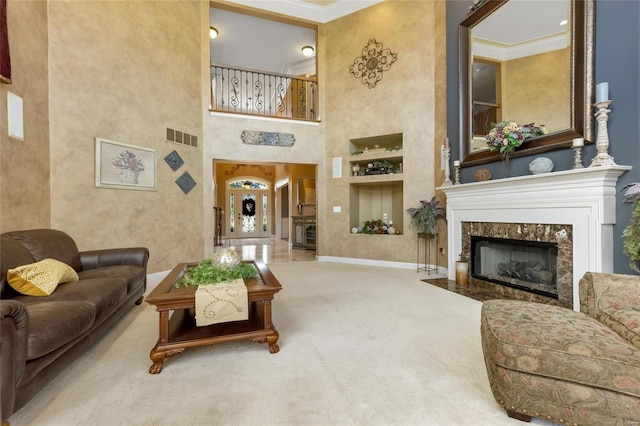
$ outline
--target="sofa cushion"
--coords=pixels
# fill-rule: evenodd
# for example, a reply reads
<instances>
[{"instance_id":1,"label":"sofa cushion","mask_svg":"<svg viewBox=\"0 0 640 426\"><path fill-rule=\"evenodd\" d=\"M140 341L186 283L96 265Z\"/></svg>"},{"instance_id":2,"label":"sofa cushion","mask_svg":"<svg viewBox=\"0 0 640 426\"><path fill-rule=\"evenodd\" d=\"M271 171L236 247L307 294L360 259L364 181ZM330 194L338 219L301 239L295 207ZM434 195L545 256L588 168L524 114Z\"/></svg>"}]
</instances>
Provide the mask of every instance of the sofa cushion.
<instances>
[{"instance_id":1,"label":"sofa cushion","mask_svg":"<svg viewBox=\"0 0 640 426\"><path fill-rule=\"evenodd\" d=\"M79 272L80 279L107 278L122 279L126 281L128 294L141 288L145 281L146 275L145 267L133 265L115 265L113 266L100 267Z\"/></svg>"},{"instance_id":2,"label":"sofa cushion","mask_svg":"<svg viewBox=\"0 0 640 426\"><path fill-rule=\"evenodd\" d=\"M0 272L0 297L4 299L13 297L19 294L9 285L6 278L8 269L14 268L18 266L34 262L34 259L29 251L21 244L12 238L9 234L3 233L0 237L0 259L1 263Z\"/></svg>"},{"instance_id":3,"label":"sofa cushion","mask_svg":"<svg viewBox=\"0 0 640 426\"><path fill-rule=\"evenodd\" d=\"M640 287L636 286L630 286L624 276L620 275L604 275L600 276L596 276L593 281L593 289L596 301L595 312L596 319L609 327L626 340L630 342L640 349Z\"/></svg>"},{"instance_id":4,"label":"sofa cushion","mask_svg":"<svg viewBox=\"0 0 640 426\"><path fill-rule=\"evenodd\" d=\"M483 303L481 318L483 337L487 352L484 356L492 360L499 366L516 371L603 388L640 398L640 350L623 339L613 331L593 318L579 312L557 306L528 302L505 300L492 300Z\"/></svg>"},{"instance_id":5,"label":"sofa cushion","mask_svg":"<svg viewBox=\"0 0 640 426\"><path fill-rule=\"evenodd\" d=\"M65 284L60 286L57 291L47 298L52 301L81 301L89 304L94 308L95 316L95 325L99 324L119 307L125 299L127 294L127 288L125 280L114 278L97 278L95 279L82 279Z\"/></svg>"},{"instance_id":6,"label":"sofa cushion","mask_svg":"<svg viewBox=\"0 0 640 426\"><path fill-rule=\"evenodd\" d=\"M94 321L94 308L89 304L79 301L57 301L53 302L47 301L26 306L29 318L27 352L27 360L35 359L50 353L58 348L82 335L90 329Z\"/></svg>"},{"instance_id":7,"label":"sofa cushion","mask_svg":"<svg viewBox=\"0 0 640 426\"><path fill-rule=\"evenodd\" d=\"M69 265L77 271L82 269L79 252L75 241L67 234L61 231L52 229L39 229L35 230L15 231L6 233L24 246L31 254L36 262L48 258L53 258L61 261Z\"/></svg>"},{"instance_id":8,"label":"sofa cushion","mask_svg":"<svg viewBox=\"0 0 640 426\"><path fill-rule=\"evenodd\" d=\"M7 271L7 278L11 286L19 292L26 295L37 296L47 296L53 293L58 284L69 281L78 280L78 275L74 269L64 263L57 260L48 258L41 261L13 268Z\"/></svg>"}]
</instances>

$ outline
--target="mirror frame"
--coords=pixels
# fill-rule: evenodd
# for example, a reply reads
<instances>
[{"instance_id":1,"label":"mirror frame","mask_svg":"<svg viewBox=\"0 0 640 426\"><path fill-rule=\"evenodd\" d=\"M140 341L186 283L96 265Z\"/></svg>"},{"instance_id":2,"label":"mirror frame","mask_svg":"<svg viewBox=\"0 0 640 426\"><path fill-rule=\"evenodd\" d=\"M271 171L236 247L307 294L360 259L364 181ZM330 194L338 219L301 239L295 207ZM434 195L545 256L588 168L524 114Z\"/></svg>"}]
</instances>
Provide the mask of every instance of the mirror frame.
<instances>
[{"instance_id":1,"label":"mirror frame","mask_svg":"<svg viewBox=\"0 0 640 426\"><path fill-rule=\"evenodd\" d=\"M571 64L570 128L529 139L524 145L511 154L511 157L518 157L571 147L573 138L581 137L585 138L585 144L592 143L593 123L591 108L593 101L593 32L594 13L593 0L569 0L571 4L572 25L570 38L571 42L570 50ZM472 106L471 77L472 55L470 38L472 29L509 0L488 0L485 4L469 15L458 26L459 78L459 155L461 167L475 166L501 160L499 152L487 150L471 152L471 141L473 137L471 133Z\"/></svg>"}]
</instances>

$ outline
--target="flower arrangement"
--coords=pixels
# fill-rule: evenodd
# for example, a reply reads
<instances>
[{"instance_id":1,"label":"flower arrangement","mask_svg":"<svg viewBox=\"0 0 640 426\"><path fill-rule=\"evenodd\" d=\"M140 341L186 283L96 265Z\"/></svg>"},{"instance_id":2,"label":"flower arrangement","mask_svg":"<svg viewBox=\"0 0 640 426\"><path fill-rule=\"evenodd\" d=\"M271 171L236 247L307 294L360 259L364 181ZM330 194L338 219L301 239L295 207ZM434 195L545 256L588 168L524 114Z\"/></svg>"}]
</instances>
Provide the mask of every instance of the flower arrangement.
<instances>
[{"instance_id":1,"label":"flower arrangement","mask_svg":"<svg viewBox=\"0 0 640 426\"><path fill-rule=\"evenodd\" d=\"M386 222L380 219L374 220L373 219L364 222L364 227L363 225L362 233L367 234L386 234L388 230L388 226Z\"/></svg>"},{"instance_id":2,"label":"flower arrangement","mask_svg":"<svg viewBox=\"0 0 640 426\"><path fill-rule=\"evenodd\" d=\"M119 169L125 169L137 171L141 171L145 168L143 163L141 159L137 158L135 154L127 150L120 152L120 154L112 159L113 166Z\"/></svg>"},{"instance_id":3,"label":"flower arrangement","mask_svg":"<svg viewBox=\"0 0 640 426\"><path fill-rule=\"evenodd\" d=\"M446 214L444 208L440 202L436 200L435 195L430 201L424 200L420 200L421 207L414 208L413 207L406 210L411 216L410 228L420 233L433 234L437 234L437 219L446 219Z\"/></svg>"},{"instance_id":4,"label":"flower arrangement","mask_svg":"<svg viewBox=\"0 0 640 426\"><path fill-rule=\"evenodd\" d=\"M485 137L488 146L491 151L499 151L503 157L513 152L528 139L548 133L544 125L528 124L520 126L515 121L502 121L493 125L493 127Z\"/></svg>"},{"instance_id":5,"label":"flower arrangement","mask_svg":"<svg viewBox=\"0 0 640 426\"><path fill-rule=\"evenodd\" d=\"M478 9L484 4L485 4L487 0L473 0L473 1L470 7L469 6L468 14L470 14L477 10Z\"/></svg>"}]
</instances>

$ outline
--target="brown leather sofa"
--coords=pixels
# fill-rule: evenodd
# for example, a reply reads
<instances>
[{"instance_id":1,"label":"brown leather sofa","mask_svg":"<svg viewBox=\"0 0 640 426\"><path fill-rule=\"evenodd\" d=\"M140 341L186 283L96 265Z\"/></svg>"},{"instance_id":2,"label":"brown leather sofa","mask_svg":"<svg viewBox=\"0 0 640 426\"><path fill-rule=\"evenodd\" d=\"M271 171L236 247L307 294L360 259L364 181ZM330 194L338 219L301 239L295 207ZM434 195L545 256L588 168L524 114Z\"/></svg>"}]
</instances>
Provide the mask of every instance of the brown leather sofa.
<instances>
[{"instance_id":1,"label":"brown leather sofa","mask_svg":"<svg viewBox=\"0 0 640 426\"><path fill-rule=\"evenodd\" d=\"M147 264L149 253L147 248L132 248L110 249L79 252L75 241L64 232L50 229L39 229L4 233L0 235L0 310L0 374L1 380L0 401L2 422L4 426L10 416L25 404L56 375L89 347L131 308L141 302L146 286ZM77 272L79 280L60 284L50 296L29 296L18 293L7 282L7 270L36 262L46 258L52 258L68 264Z\"/></svg>"}]
</instances>

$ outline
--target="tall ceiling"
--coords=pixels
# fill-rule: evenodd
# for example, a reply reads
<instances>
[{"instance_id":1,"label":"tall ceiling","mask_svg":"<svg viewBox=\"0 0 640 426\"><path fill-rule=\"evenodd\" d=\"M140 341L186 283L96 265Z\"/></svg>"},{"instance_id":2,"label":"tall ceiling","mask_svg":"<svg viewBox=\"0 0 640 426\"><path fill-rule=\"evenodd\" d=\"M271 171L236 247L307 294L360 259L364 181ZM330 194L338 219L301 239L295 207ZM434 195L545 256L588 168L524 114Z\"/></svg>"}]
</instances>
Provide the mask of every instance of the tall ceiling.
<instances>
[{"instance_id":1,"label":"tall ceiling","mask_svg":"<svg viewBox=\"0 0 640 426\"><path fill-rule=\"evenodd\" d=\"M211 59L212 63L286 74L292 72L301 61L312 62L313 69L315 69L315 60L313 56L310 61L303 55L301 50L304 45L316 46L316 30L307 28L220 9L210 8L210 24L219 31L219 36L210 42Z\"/></svg>"},{"instance_id":2,"label":"tall ceiling","mask_svg":"<svg viewBox=\"0 0 640 426\"><path fill-rule=\"evenodd\" d=\"M219 31L218 37L210 42L211 63L295 75L315 73L315 57L307 58L300 51L305 44L316 48L316 32L314 23L324 23L363 9L384 0L228 0L220 3L217 8L215 1L210 11L210 24ZM283 23L282 19L272 20L262 14L252 13L251 9L282 15L305 21L300 27L294 23ZM229 10L228 5L243 6Z\"/></svg>"}]
</instances>

